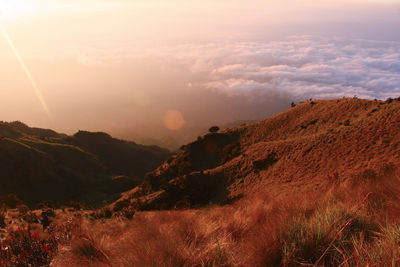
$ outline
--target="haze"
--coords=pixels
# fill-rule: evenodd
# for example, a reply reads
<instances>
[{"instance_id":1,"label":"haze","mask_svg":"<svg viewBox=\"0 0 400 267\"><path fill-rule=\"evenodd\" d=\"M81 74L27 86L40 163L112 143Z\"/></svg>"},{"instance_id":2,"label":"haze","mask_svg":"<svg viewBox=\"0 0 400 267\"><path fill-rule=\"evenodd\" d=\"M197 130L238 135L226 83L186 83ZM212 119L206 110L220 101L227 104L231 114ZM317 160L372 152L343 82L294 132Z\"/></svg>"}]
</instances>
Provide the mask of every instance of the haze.
<instances>
[{"instance_id":1,"label":"haze","mask_svg":"<svg viewBox=\"0 0 400 267\"><path fill-rule=\"evenodd\" d=\"M173 149L203 133L214 124L223 125L245 120L258 120L287 108L292 101L300 101L309 98L330 98L355 95L369 99L400 96L400 1L244 1L240 0L200 1L99 1L44 1L14 0L0 1L1 23L15 47L11 47L4 35L0 39L0 121L20 120L32 126L50 128L70 134L78 130L105 131L120 137L148 144L159 144ZM36 92L15 51L20 55L40 93ZM46 113L43 102L49 109Z\"/></svg>"}]
</instances>

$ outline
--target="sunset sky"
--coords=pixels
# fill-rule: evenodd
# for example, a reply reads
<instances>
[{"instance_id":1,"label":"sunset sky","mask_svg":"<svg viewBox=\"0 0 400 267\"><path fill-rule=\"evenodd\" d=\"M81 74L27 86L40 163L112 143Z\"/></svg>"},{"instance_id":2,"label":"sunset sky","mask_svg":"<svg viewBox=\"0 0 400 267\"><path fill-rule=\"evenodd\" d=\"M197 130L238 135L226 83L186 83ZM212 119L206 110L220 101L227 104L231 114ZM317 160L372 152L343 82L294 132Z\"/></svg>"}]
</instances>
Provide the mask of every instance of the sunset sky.
<instances>
[{"instance_id":1,"label":"sunset sky","mask_svg":"<svg viewBox=\"0 0 400 267\"><path fill-rule=\"evenodd\" d=\"M2 29L0 40L0 120L8 121L19 120L33 126L50 128L71 134L80 129L109 132L121 137L142 141L146 138L165 139L171 137L185 141L213 124L222 124L242 120L257 120L287 108L288 103L309 98L330 98L355 95L368 99L400 96L400 1L351 1L309 1L283 0L279 1L237 0L142 0L110 1L102 0L0 0L0 22Z\"/></svg>"}]
</instances>

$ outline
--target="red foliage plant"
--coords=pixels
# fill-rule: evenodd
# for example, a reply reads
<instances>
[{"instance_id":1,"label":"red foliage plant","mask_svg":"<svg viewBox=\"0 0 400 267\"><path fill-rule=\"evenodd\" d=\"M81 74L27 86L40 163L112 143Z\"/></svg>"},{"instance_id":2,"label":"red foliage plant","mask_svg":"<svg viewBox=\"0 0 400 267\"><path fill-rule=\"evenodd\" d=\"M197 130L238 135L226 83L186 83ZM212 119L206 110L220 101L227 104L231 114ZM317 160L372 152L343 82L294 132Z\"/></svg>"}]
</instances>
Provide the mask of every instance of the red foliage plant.
<instances>
[{"instance_id":1,"label":"red foliage plant","mask_svg":"<svg viewBox=\"0 0 400 267\"><path fill-rule=\"evenodd\" d=\"M8 267L9 266L49 266L54 254L57 252L57 243L53 235L51 235L47 238L40 238L38 233L32 233L28 230L20 229L10 233L8 237L0 242L0 266Z\"/></svg>"}]
</instances>

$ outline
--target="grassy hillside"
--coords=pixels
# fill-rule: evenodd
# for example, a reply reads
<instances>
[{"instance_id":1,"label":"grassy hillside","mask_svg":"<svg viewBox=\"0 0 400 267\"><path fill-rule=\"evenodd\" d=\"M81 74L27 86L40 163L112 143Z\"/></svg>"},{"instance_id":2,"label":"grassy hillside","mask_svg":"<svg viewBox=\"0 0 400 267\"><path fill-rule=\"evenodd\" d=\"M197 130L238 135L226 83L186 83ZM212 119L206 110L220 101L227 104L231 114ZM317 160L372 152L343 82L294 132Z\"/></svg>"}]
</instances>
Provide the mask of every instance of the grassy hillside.
<instances>
[{"instance_id":1,"label":"grassy hillside","mask_svg":"<svg viewBox=\"0 0 400 267\"><path fill-rule=\"evenodd\" d=\"M0 260L10 265L16 261L33 262L18 247L25 239L26 251L36 251L38 241L49 248L45 255L35 258L53 266L397 266L400 262L400 168L400 99L386 102L355 99L338 99L306 102L265 120L218 133L209 134L184 147L181 153L170 158L154 171L147 175L143 184L123 194L122 198L113 204L94 211L66 209L56 210L50 230L42 231L37 223L28 221L30 217L39 216L40 211L6 210L0 217L0 229L3 215L3 242ZM7 224L11 220L18 222L18 218L26 218L18 225L26 230L16 231L16 224ZM5 245L16 249L11 253L5 254ZM133 207L143 210L134 212Z\"/></svg>"},{"instance_id":2,"label":"grassy hillside","mask_svg":"<svg viewBox=\"0 0 400 267\"><path fill-rule=\"evenodd\" d=\"M400 137L400 101L395 100L388 102L357 99L336 99L328 100L308 101L265 120L217 133L210 133L185 146L181 153L171 158L146 177L144 185L125 194L124 199L129 199L133 202L139 201L143 209L173 208L176 204L194 206L212 203L226 203L261 190L278 195L302 191L318 190L335 180L340 183L353 179L363 179L363 177L382 177L397 169L400 163L399 149Z\"/></svg>"},{"instance_id":3,"label":"grassy hillside","mask_svg":"<svg viewBox=\"0 0 400 267\"><path fill-rule=\"evenodd\" d=\"M141 182L145 173L152 170L171 154L166 150L156 147L146 147L130 142L114 139L106 134L102 133L79 132L73 136L69 136L45 129L31 128L20 122L0 122L0 196L10 193L15 194L25 202L30 205L46 200L54 200L62 203L71 200L78 200L92 204L98 204L116 197L120 193L134 187Z\"/></svg>"}]
</instances>

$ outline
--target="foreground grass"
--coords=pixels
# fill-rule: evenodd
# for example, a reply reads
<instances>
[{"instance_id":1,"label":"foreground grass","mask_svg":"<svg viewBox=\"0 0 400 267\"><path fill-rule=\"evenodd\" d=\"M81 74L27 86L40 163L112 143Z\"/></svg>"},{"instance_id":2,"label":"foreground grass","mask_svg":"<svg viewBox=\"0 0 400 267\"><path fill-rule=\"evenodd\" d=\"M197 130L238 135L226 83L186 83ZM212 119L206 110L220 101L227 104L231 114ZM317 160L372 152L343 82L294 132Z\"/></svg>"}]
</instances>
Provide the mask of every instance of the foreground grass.
<instances>
[{"instance_id":1,"label":"foreground grass","mask_svg":"<svg viewBox=\"0 0 400 267\"><path fill-rule=\"evenodd\" d=\"M272 199L261 193L226 207L211 207L200 210L141 212L137 213L132 220L83 221L81 231L69 244L63 246L53 262L54 266L248 266L397 266L400 261L400 226L398 219L399 204L397 200L397 181L393 179L384 183L367 182L357 186L346 184L332 187L328 193L320 194L316 193L305 196L290 196Z\"/></svg>"},{"instance_id":2,"label":"foreground grass","mask_svg":"<svg viewBox=\"0 0 400 267\"><path fill-rule=\"evenodd\" d=\"M43 258L44 267L51 262L51 266L398 266L400 261L400 203L398 199L400 184L399 179L393 177L382 180L365 180L357 182L336 183L322 193L310 192L306 195L289 195L271 198L268 194L260 192L230 205L221 207L214 206L198 210L186 210L138 212L132 218L104 216L109 218L88 216L88 211L57 211L51 231L42 233L36 224L28 224L20 226L32 236L27 235L24 245L14 245L19 256L25 257L20 246L26 246L24 251L38 247L38 253L43 251L43 245L39 246L35 245L57 240L58 244L52 248ZM11 266L10 259L4 257L6 243L2 242L1 266Z\"/></svg>"}]
</instances>

